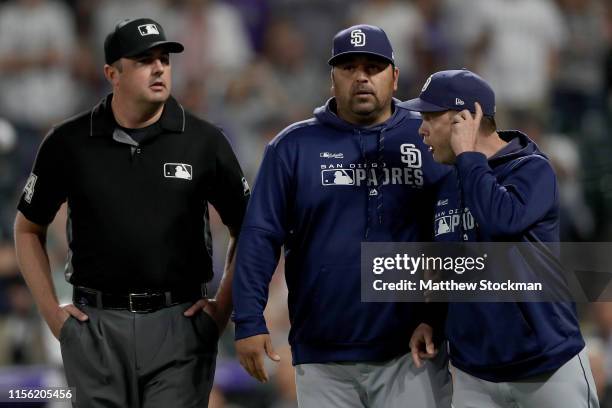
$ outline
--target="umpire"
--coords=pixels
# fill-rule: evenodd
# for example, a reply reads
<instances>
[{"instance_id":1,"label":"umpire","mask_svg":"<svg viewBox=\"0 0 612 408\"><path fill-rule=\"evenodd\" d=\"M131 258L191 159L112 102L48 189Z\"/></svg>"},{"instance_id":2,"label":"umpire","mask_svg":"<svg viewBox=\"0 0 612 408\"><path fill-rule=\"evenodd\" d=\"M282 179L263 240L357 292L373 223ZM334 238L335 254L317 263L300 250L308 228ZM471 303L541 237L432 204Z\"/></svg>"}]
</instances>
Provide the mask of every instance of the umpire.
<instances>
[{"instance_id":1,"label":"umpire","mask_svg":"<svg viewBox=\"0 0 612 408\"><path fill-rule=\"evenodd\" d=\"M94 108L55 127L43 141L18 206L15 228L16 247L21 270L49 327L60 342L68 385L76 388L76 407L185 407L206 406L213 381L218 338L231 314L231 285L236 241L250 191L230 145L219 129L187 112L171 95L171 68L169 53L183 52L182 44L167 40L160 24L145 18L120 22L106 38L104 74L114 90ZM73 304L60 307L53 287L45 245L46 229L65 200L68 206L67 232L70 250L66 265L66 278L73 286ZM206 283L212 278L211 245L207 203L214 205L230 233L225 272L215 299L206 299Z\"/></svg>"}]
</instances>

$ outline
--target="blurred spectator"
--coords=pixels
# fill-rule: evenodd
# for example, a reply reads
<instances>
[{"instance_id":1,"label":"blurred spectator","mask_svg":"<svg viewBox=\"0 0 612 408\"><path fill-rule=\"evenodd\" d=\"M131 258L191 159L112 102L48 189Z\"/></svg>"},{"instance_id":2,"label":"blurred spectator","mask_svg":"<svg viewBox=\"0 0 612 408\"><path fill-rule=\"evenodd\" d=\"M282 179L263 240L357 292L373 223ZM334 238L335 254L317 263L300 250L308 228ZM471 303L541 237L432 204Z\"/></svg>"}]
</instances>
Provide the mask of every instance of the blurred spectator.
<instances>
[{"instance_id":1,"label":"blurred spectator","mask_svg":"<svg viewBox=\"0 0 612 408\"><path fill-rule=\"evenodd\" d=\"M265 144L260 136L272 129L278 131L292 122L305 119L310 116L316 106L323 103L329 93L329 78L326 74L307 64L305 50L305 38L292 24L289 20L282 19L272 22L268 27L265 38L264 54L250 65L229 84L225 104L236 130L235 137L241 146L245 146L249 156L243 164L248 172L259 164L262 155L254 152L261 152ZM244 157L238 147L238 156Z\"/></svg>"},{"instance_id":2,"label":"blurred spectator","mask_svg":"<svg viewBox=\"0 0 612 408\"><path fill-rule=\"evenodd\" d=\"M74 114L79 101L78 85L71 76L72 57L75 50L75 30L72 16L69 9L65 4L50 0L14 0L6 3L0 7L0 111L16 127L19 141L18 146L18 155L23 174L27 172L43 133L53 123L67 116Z\"/></svg>"},{"instance_id":3,"label":"blurred spectator","mask_svg":"<svg viewBox=\"0 0 612 408\"><path fill-rule=\"evenodd\" d=\"M14 204L16 201L16 190L22 186L17 184L19 179L19 172L16 151L17 136L14 127L6 120L0 118L0 239L7 238L12 235L12 227L14 216Z\"/></svg>"},{"instance_id":4,"label":"blurred spectator","mask_svg":"<svg viewBox=\"0 0 612 408\"><path fill-rule=\"evenodd\" d=\"M21 276L12 277L6 288L6 293L11 312L5 316L0 317L0 366L7 365L23 365L40 364L45 362L44 349L44 338L42 321L35 307L30 293Z\"/></svg>"},{"instance_id":5,"label":"blurred spectator","mask_svg":"<svg viewBox=\"0 0 612 408\"><path fill-rule=\"evenodd\" d=\"M305 38L308 48L307 62L314 68L326 67L327 59L331 56L330 51L329 41L339 29L346 26L347 12L349 7L346 0L269 0L272 19L288 19L294 28ZM356 3L363 0L358 0L350 3Z\"/></svg>"},{"instance_id":6,"label":"blurred spectator","mask_svg":"<svg viewBox=\"0 0 612 408\"><path fill-rule=\"evenodd\" d=\"M285 98L292 102L288 105L281 105L289 121L300 120L310 116L315 107L323 101L329 88L328 78L322 71L308 65L306 58L306 40L302 33L294 28L290 20L276 20L269 25L266 33L263 57L274 78L273 79L282 89Z\"/></svg>"},{"instance_id":7,"label":"blurred spectator","mask_svg":"<svg viewBox=\"0 0 612 408\"><path fill-rule=\"evenodd\" d=\"M11 239L0 237L0 315L8 314L13 312L13 306L10 298L8 295L8 289L15 280L16 278L20 276L19 272L14 247ZM2 342L2 336L0 333L0 342Z\"/></svg>"},{"instance_id":8,"label":"blurred spectator","mask_svg":"<svg viewBox=\"0 0 612 408\"><path fill-rule=\"evenodd\" d=\"M415 72L416 84L421 84L425 83L428 76L435 72L447 69L452 68L451 62L454 62L452 53L459 43L458 39L453 39L451 29L453 17L448 14L449 10L444 0L416 0L415 4L423 19L422 29L417 33L414 39L415 61ZM411 92L412 96L418 93L420 89L415 89Z\"/></svg>"},{"instance_id":9,"label":"blurred spectator","mask_svg":"<svg viewBox=\"0 0 612 408\"><path fill-rule=\"evenodd\" d=\"M443 69L458 69L464 67L474 67L471 52L482 31L479 13L475 11L479 6L481 0L443 0L442 10L445 17L445 29L448 33L449 38L452 39L452 46L447 52L448 66Z\"/></svg>"},{"instance_id":10,"label":"blurred spectator","mask_svg":"<svg viewBox=\"0 0 612 408\"><path fill-rule=\"evenodd\" d=\"M404 0L367 0L361 3L356 3L350 12L351 24L371 24L382 28L387 34L394 47L396 64L400 70L400 77L396 96L401 99L412 97L415 84L420 84L415 77L418 71L417 61L415 57L416 53L414 45L418 35L424 31L424 17L417 8L413 6L412 2Z\"/></svg>"},{"instance_id":11,"label":"blurred spectator","mask_svg":"<svg viewBox=\"0 0 612 408\"><path fill-rule=\"evenodd\" d=\"M567 41L560 50L558 68L556 75L552 104L554 111L553 123L559 131L572 134L580 130L584 119L590 116L602 114L604 96L603 92L605 40L603 10L598 0L557 0L568 35Z\"/></svg>"},{"instance_id":12,"label":"blurred spectator","mask_svg":"<svg viewBox=\"0 0 612 408\"><path fill-rule=\"evenodd\" d=\"M549 158L557 176L560 204L560 240L566 242L587 241L592 238L595 231L595 225L592 211L586 203L584 198L583 169L578 145L570 138L562 134L548 132L543 119L536 114L524 112L515 114L516 123L511 124L517 126L532 138Z\"/></svg>"},{"instance_id":13,"label":"blurred spectator","mask_svg":"<svg viewBox=\"0 0 612 408\"><path fill-rule=\"evenodd\" d=\"M262 52L263 48L265 31L270 19L270 5L268 0L226 0L227 3L233 5L239 11L250 38L253 49L258 53Z\"/></svg>"},{"instance_id":14,"label":"blurred spectator","mask_svg":"<svg viewBox=\"0 0 612 408\"><path fill-rule=\"evenodd\" d=\"M587 241L593 238L595 227L592 211L587 205L584 199L584 189L582 183L582 173L583 167L581 163L578 147L574 141L566 136L550 134L543 138L542 147L549 157L557 175L559 185L560 207L561 216L560 235L561 240L570 242L579 241Z\"/></svg>"},{"instance_id":15,"label":"blurred spectator","mask_svg":"<svg viewBox=\"0 0 612 408\"><path fill-rule=\"evenodd\" d=\"M41 0L15 0L7 3L0 8L0 63L1 81L0 106L7 117L17 123L30 123L40 128L45 128L51 123L73 112L76 101L76 84L70 79L71 59L75 44L75 33L73 20L68 8L60 2Z\"/></svg>"},{"instance_id":16,"label":"blurred spectator","mask_svg":"<svg viewBox=\"0 0 612 408\"><path fill-rule=\"evenodd\" d=\"M306 64L305 55L305 43L303 35L293 27L289 20L277 20L269 25L265 37L264 53L259 59L249 66L229 84L227 99L231 106L242 105L239 112L244 119L251 118L262 122L271 115L280 115L286 117L285 121L289 122L296 119L304 118L311 113L317 103L321 101L323 85L321 82L322 76ZM256 112L247 112L243 109L249 104ZM299 98L294 97L299 94Z\"/></svg>"},{"instance_id":17,"label":"blurred spectator","mask_svg":"<svg viewBox=\"0 0 612 408\"><path fill-rule=\"evenodd\" d=\"M473 21L479 24L479 35L473 45L473 61L476 71L488 81L496 92L497 105L505 107L497 112L498 125L503 128L507 127L508 118L515 112L526 111L546 112L552 77L556 70L559 52L565 41L565 29L558 10L550 0L480 0L472 11L479 17Z\"/></svg>"},{"instance_id":18,"label":"blurred spectator","mask_svg":"<svg viewBox=\"0 0 612 408\"><path fill-rule=\"evenodd\" d=\"M16 276L19 276L15 251L13 244L11 239L5 238L0 238L0 278L5 278L10 279Z\"/></svg>"},{"instance_id":19,"label":"blurred spectator","mask_svg":"<svg viewBox=\"0 0 612 408\"><path fill-rule=\"evenodd\" d=\"M220 97L224 92L230 78L245 67L253 57L253 53L247 33L241 17L237 10L231 5L215 0L174 0L169 3L167 31L169 36L184 44L186 52L179 57L173 59L173 83L177 93L181 95L185 90L185 86L200 78L204 80L204 85L208 87L207 95Z\"/></svg>"},{"instance_id":20,"label":"blurred spectator","mask_svg":"<svg viewBox=\"0 0 612 408\"><path fill-rule=\"evenodd\" d=\"M612 119L612 0L604 0L603 8L604 24L604 28L606 43L606 49L604 66L605 88L606 96L607 118L608 120Z\"/></svg>"}]
</instances>

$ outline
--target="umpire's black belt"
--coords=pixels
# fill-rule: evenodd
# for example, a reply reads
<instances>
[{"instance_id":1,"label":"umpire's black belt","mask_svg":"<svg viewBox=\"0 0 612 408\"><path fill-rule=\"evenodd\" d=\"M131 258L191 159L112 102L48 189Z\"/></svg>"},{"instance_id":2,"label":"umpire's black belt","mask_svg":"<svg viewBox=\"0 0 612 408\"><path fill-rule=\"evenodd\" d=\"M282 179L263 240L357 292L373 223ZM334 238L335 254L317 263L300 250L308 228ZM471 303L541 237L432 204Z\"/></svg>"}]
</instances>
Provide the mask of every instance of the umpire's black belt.
<instances>
[{"instance_id":1,"label":"umpire's black belt","mask_svg":"<svg viewBox=\"0 0 612 408\"><path fill-rule=\"evenodd\" d=\"M126 293L122 294L101 292L97 290L79 286L73 287L73 302L77 305L85 305L98 308L121 310L128 310L134 313L149 313L167 307L186 302L194 302L202 298L206 298L206 285L202 283L202 286L193 288L168 291L143 291L139 293Z\"/></svg>"}]
</instances>

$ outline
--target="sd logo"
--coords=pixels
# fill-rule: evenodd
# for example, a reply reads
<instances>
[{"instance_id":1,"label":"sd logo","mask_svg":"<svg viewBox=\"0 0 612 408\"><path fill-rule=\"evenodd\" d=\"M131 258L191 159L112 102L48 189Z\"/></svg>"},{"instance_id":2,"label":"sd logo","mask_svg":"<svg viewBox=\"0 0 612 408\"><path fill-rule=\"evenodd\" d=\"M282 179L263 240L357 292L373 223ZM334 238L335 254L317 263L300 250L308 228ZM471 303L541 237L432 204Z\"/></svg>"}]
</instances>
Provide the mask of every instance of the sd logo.
<instances>
[{"instance_id":1,"label":"sd logo","mask_svg":"<svg viewBox=\"0 0 612 408\"><path fill-rule=\"evenodd\" d=\"M356 29L352 31L351 32L351 39L350 43L355 47L361 47L365 46L366 42L366 37L364 33L363 33L361 29Z\"/></svg>"}]
</instances>

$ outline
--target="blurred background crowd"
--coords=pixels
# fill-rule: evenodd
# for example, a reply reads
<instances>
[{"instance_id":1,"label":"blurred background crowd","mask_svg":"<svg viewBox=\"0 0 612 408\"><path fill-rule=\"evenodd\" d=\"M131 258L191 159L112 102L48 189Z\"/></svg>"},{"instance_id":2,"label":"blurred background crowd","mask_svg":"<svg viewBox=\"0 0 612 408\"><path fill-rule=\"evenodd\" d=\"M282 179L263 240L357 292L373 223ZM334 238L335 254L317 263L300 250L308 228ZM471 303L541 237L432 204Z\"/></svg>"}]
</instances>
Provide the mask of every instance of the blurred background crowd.
<instances>
[{"instance_id":1,"label":"blurred background crowd","mask_svg":"<svg viewBox=\"0 0 612 408\"><path fill-rule=\"evenodd\" d=\"M104 36L123 18L150 17L162 23L169 38L185 43L186 53L172 55L174 95L189 110L225 129L249 180L252 184L266 143L288 124L310 117L314 108L329 98L330 70L327 64L334 32L358 22L378 25L387 32L393 44L400 73L398 99L415 98L429 74L437 70L466 67L480 73L496 89L499 127L521 129L530 135L552 159L559 179L562 204L562 240L567 241L612 241L612 138L608 135L612 122L612 0L114 0L0 0L0 386L63 384L59 346L41 320L17 269L11 234L16 205L39 144L51 125L92 106L110 90L102 75ZM273 381L261 386L245 374L234 357L232 325L221 339L217 372L211 407L295 407L295 391L287 333L289 332L282 262L273 280L266 318L282 363L269 365ZM578 306L603 407L612 407L612 302ZM64 207L50 228L49 248L57 290L63 303L70 301L70 286L64 281L63 268L67 248ZM217 276L222 269L227 235L215 212L211 212Z\"/></svg>"}]
</instances>

